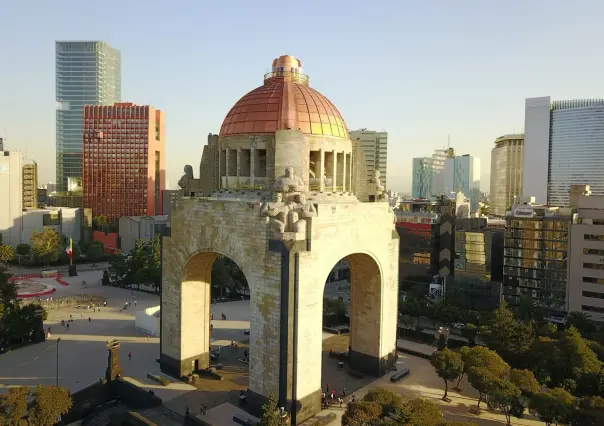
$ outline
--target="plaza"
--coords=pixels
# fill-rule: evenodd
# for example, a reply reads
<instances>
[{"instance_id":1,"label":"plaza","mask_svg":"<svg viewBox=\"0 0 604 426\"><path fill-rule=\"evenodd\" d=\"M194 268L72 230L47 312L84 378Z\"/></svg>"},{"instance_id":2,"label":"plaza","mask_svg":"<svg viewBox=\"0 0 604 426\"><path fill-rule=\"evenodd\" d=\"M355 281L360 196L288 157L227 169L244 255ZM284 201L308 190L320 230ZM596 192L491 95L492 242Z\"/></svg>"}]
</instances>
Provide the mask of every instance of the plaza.
<instances>
[{"instance_id":1,"label":"plaza","mask_svg":"<svg viewBox=\"0 0 604 426\"><path fill-rule=\"evenodd\" d=\"M100 286L101 271L79 272L78 277L66 277L69 286L57 285L54 297L83 295L105 297L109 305L98 313L73 307L50 311L44 328L51 327L51 338L44 343L28 346L0 355L0 392L6 392L11 386L56 385L57 338L61 338L59 345L59 384L75 392L97 381L103 376L107 361L106 341L117 338L121 343L120 359L125 379L145 389L152 389L164 402L167 407L183 415L188 406L195 414L202 403L209 408L231 401L239 394L235 389L209 391L197 389L191 385L173 379L169 386L163 387L147 378L147 373L158 373L159 338L149 338L134 329L134 311L154 306L160 302L158 296L135 291L137 306L123 311L124 302L133 300L129 290ZM389 381L389 375L376 379L369 377L355 379L337 366L337 361L327 356L328 349L340 350L346 347L346 337L323 333L322 386L329 384L330 388L346 387L348 397L353 392L360 398L372 387L385 387L410 397L421 396L439 404L446 418L474 422L479 425L492 426L505 424L504 415L484 409L479 417L469 414L469 408L476 405L477 393L464 381L461 386L463 393L448 391L452 402L448 404L441 401L444 386L442 380L438 378L428 360L400 353L397 368L410 368L411 375L394 384ZM229 352L231 340L240 342L240 351L248 338L243 331L249 329L250 306L247 300L210 305L215 319L224 313L228 320L213 320L214 346L223 346L222 353ZM530 426L543 424L530 418L514 420L513 425ZM332 405L329 410L339 416L332 426L339 425L343 410ZM75 318L68 331L60 325L61 319L67 320L71 314ZM81 284L84 279L88 284L84 289ZM132 361L126 356L132 352ZM242 383L239 388L244 389L246 385Z\"/></svg>"}]
</instances>

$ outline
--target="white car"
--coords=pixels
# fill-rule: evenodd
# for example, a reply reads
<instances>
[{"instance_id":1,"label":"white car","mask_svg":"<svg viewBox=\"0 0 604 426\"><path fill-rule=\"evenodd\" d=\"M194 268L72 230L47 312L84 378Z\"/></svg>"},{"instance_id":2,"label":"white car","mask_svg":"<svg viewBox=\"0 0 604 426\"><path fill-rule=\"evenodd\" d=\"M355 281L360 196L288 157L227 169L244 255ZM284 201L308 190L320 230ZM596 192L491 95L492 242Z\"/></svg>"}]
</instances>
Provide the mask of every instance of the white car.
<instances>
[{"instance_id":1,"label":"white car","mask_svg":"<svg viewBox=\"0 0 604 426\"><path fill-rule=\"evenodd\" d=\"M458 322L453 324L452 323L452 327L456 329L462 329L466 328L465 324L463 323Z\"/></svg>"}]
</instances>

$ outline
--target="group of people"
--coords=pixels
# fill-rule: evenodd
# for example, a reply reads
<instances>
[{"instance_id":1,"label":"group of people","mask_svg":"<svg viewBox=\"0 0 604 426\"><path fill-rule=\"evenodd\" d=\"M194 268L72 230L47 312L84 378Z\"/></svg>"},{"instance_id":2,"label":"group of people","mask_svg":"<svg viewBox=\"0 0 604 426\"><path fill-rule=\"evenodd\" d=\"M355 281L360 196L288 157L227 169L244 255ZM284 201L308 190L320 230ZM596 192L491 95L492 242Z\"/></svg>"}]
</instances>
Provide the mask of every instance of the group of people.
<instances>
[{"instance_id":1,"label":"group of people","mask_svg":"<svg viewBox=\"0 0 604 426\"><path fill-rule=\"evenodd\" d=\"M333 389L330 391L328 383L322 393L322 409L328 409L330 404L335 404L336 402L343 409L344 399L346 396L346 387L340 389L339 394L337 389ZM354 393L351 398L351 401L354 402L355 396Z\"/></svg>"}]
</instances>

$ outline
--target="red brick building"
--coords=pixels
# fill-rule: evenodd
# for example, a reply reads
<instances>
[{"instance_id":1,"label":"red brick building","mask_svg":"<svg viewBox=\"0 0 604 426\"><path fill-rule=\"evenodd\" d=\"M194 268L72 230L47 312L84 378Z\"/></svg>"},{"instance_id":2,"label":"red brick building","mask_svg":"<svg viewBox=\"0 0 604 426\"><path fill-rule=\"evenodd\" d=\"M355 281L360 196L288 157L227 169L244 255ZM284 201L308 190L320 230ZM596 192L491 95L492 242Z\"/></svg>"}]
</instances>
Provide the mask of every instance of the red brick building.
<instances>
[{"instance_id":1,"label":"red brick building","mask_svg":"<svg viewBox=\"0 0 604 426\"><path fill-rule=\"evenodd\" d=\"M162 192L165 188L165 122L164 113L149 106L141 106L131 103L116 103L112 106L84 106L83 157L82 184L83 188L83 207L92 209L94 216L103 215L111 222L116 224L122 216L149 216L162 215Z\"/></svg>"}]
</instances>

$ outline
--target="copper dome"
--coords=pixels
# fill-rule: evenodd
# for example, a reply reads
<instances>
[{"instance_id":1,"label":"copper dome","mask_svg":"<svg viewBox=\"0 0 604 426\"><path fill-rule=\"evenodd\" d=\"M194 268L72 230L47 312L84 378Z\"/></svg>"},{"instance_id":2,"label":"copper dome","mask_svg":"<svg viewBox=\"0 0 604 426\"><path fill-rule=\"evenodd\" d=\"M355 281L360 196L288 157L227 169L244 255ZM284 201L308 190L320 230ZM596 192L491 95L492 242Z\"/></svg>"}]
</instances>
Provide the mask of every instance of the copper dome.
<instances>
[{"instance_id":1,"label":"copper dome","mask_svg":"<svg viewBox=\"0 0 604 426\"><path fill-rule=\"evenodd\" d=\"M348 131L344 120L338 110L328 99L308 85L308 77L301 73L301 65L300 61L291 56L284 55L273 61L272 72L266 74L264 84L243 96L231 109L225 118L221 127L220 136L248 134L254 135L275 133L275 130L298 129L307 134L332 136L344 138L348 138Z\"/></svg>"}]
</instances>

